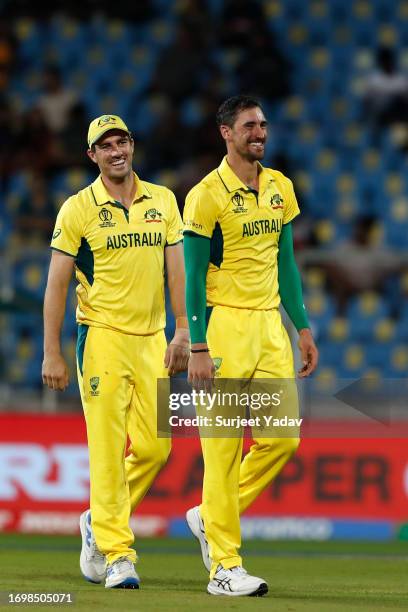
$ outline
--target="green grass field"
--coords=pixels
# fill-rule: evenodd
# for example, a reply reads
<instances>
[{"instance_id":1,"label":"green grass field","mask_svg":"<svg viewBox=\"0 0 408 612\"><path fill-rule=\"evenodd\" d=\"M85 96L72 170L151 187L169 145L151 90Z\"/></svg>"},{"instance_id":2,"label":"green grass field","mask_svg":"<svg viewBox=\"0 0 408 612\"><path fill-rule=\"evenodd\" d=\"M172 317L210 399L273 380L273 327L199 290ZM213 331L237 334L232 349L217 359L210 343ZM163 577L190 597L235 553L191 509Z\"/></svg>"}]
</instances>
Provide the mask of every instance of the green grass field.
<instances>
[{"instance_id":1,"label":"green grass field","mask_svg":"<svg viewBox=\"0 0 408 612\"><path fill-rule=\"evenodd\" d=\"M140 540L137 547L140 558L137 569L142 581L141 590L107 590L101 585L92 585L83 580L79 571L79 538L67 537L8 535L0 536L1 577L0 584L3 600L5 592L72 592L76 601L71 606L32 604L23 608L88 610L135 611L163 610L168 611L247 610L342 612L408 609L408 544L401 542L386 543L310 542L246 542L243 547L245 566L250 572L265 578L269 584L269 594L262 598L234 598L209 596L206 592L207 576L195 541L175 539L154 539ZM24 607L15 605L0 605L1 610Z\"/></svg>"}]
</instances>

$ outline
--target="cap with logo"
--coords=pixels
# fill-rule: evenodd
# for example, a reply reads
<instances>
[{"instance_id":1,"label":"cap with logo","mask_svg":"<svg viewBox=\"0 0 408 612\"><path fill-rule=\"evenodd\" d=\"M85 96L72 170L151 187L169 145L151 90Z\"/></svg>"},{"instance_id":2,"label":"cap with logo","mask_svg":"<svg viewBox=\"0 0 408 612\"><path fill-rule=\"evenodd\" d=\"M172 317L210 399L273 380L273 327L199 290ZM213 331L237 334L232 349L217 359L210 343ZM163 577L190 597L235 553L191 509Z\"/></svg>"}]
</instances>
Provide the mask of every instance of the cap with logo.
<instances>
[{"instance_id":1,"label":"cap with logo","mask_svg":"<svg viewBox=\"0 0 408 612\"><path fill-rule=\"evenodd\" d=\"M117 129L127 133L131 137L131 134L128 128L124 122L119 116L111 115L102 115L91 122L89 126L88 133L88 146L90 147L97 142L102 135L111 130Z\"/></svg>"}]
</instances>

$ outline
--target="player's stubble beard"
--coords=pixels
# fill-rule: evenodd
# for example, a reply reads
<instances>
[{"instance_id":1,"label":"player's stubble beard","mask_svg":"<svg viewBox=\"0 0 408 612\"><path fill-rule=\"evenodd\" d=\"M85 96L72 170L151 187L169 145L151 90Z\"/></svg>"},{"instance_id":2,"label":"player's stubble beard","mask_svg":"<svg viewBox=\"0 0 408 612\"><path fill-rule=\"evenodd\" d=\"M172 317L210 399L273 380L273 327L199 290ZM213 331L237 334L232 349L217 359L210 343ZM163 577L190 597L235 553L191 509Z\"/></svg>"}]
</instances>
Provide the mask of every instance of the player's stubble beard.
<instances>
[{"instance_id":1,"label":"player's stubble beard","mask_svg":"<svg viewBox=\"0 0 408 612\"><path fill-rule=\"evenodd\" d=\"M109 179L115 182L120 183L124 181L128 176L132 174L133 169L132 165L133 157L133 153L126 154L125 162L123 167L115 168L112 163L108 163L105 171Z\"/></svg>"},{"instance_id":2,"label":"player's stubble beard","mask_svg":"<svg viewBox=\"0 0 408 612\"><path fill-rule=\"evenodd\" d=\"M261 139L257 139L251 138L251 140L248 140L244 143L240 143L235 140L235 149L238 154L242 159L251 163L262 160L264 158L265 152L266 138ZM255 150L251 150L251 143L255 142L262 142L263 146L259 151Z\"/></svg>"},{"instance_id":3,"label":"player's stubble beard","mask_svg":"<svg viewBox=\"0 0 408 612\"><path fill-rule=\"evenodd\" d=\"M259 161L263 159L265 155L265 141L263 142L264 146L264 147L257 152L250 149L250 143L247 143L246 147L239 151L240 156L247 161L251 162L252 163L256 161Z\"/></svg>"}]
</instances>

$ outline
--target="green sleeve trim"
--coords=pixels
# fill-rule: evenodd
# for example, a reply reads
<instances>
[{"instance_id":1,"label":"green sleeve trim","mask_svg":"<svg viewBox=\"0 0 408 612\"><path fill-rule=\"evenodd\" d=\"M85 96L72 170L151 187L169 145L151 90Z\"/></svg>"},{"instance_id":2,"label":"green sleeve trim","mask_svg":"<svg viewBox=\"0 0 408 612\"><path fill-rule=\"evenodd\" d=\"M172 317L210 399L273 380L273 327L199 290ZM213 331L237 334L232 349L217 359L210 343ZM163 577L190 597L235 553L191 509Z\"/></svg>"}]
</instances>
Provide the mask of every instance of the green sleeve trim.
<instances>
[{"instance_id":1,"label":"green sleeve trim","mask_svg":"<svg viewBox=\"0 0 408 612\"><path fill-rule=\"evenodd\" d=\"M57 248L53 246L50 247L50 248L55 251L59 252L70 257L75 258L77 256L72 254Z\"/></svg>"},{"instance_id":2,"label":"green sleeve trim","mask_svg":"<svg viewBox=\"0 0 408 612\"><path fill-rule=\"evenodd\" d=\"M290 222L282 226L279 243L278 262L278 274L279 292L282 304L292 322L298 331L302 329L310 327L306 310L303 301L302 288L300 274L294 256L292 227Z\"/></svg>"},{"instance_id":3,"label":"green sleeve trim","mask_svg":"<svg viewBox=\"0 0 408 612\"><path fill-rule=\"evenodd\" d=\"M184 251L186 274L186 307L190 333L191 343L206 343L206 279L208 267L210 259L210 239L200 236L192 232L184 233Z\"/></svg>"},{"instance_id":4,"label":"green sleeve trim","mask_svg":"<svg viewBox=\"0 0 408 612\"><path fill-rule=\"evenodd\" d=\"M165 248L175 246L178 244L182 243L183 241L183 239L181 239L175 242L171 243L166 242L165 247Z\"/></svg>"}]
</instances>

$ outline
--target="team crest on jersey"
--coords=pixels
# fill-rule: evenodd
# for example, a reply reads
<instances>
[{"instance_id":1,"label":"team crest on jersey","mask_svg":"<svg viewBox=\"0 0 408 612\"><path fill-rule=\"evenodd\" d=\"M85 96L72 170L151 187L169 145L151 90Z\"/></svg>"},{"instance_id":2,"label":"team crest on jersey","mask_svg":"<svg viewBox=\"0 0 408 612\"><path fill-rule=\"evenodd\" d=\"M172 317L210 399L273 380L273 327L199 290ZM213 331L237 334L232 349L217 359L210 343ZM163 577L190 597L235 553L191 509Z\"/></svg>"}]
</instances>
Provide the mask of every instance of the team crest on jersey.
<instances>
[{"instance_id":1,"label":"team crest on jersey","mask_svg":"<svg viewBox=\"0 0 408 612\"><path fill-rule=\"evenodd\" d=\"M98 396L99 394L98 385L99 387L99 381L100 381L99 377L92 377L90 378L91 394L93 396Z\"/></svg>"},{"instance_id":2,"label":"team crest on jersey","mask_svg":"<svg viewBox=\"0 0 408 612\"><path fill-rule=\"evenodd\" d=\"M144 218L146 223L150 223L154 222L156 223L161 222L162 213L160 213L157 209L153 208L151 208L144 213Z\"/></svg>"},{"instance_id":3,"label":"team crest on jersey","mask_svg":"<svg viewBox=\"0 0 408 612\"><path fill-rule=\"evenodd\" d=\"M270 203L273 210L282 209L284 208L283 204L283 200L280 194L279 193L275 193L271 198Z\"/></svg>"},{"instance_id":4,"label":"team crest on jersey","mask_svg":"<svg viewBox=\"0 0 408 612\"><path fill-rule=\"evenodd\" d=\"M113 227L117 224L111 222L112 218L112 212L108 209L103 207L99 213L99 217L102 222L102 223L98 226L102 228L105 227Z\"/></svg>"},{"instance_id":5,"label":"team crest on jersey","mask_svg":"<svg viewBox=\"0 0 408 612\"><path fill-rule=\"evenodd\" d=\"M216 357L212 358L214 364L215 370L215 375L216 377L220 375L218 371L220 369L222 362L222 358L220 357Z\"/></svg>"},{"instance_id":6,"label":"team crest on jersey","mask_svg":"<svg viewBox=\"0 0 408 612\"><path fill-rule=\"evenodd\" d=\"M247 210L244 206L244 199L242 195L238 193L236 193L232 196L231 201L234 207L232 209L234 213L245 213L248 211Z\"/></svg>"}]
</instances>

